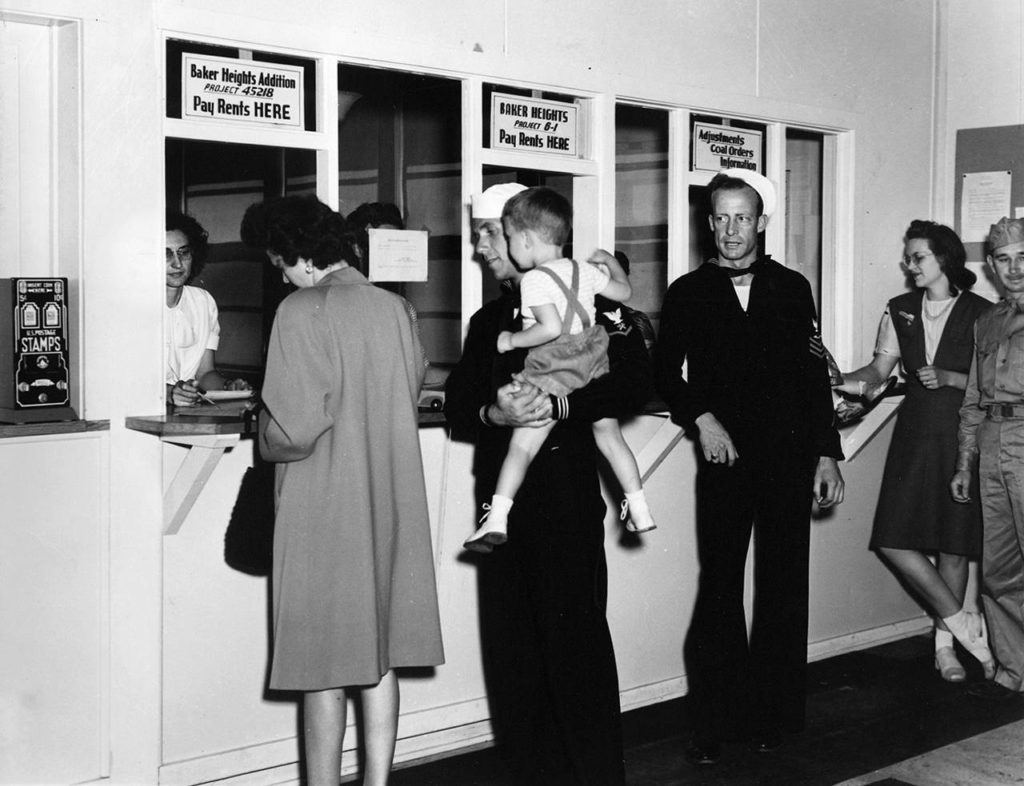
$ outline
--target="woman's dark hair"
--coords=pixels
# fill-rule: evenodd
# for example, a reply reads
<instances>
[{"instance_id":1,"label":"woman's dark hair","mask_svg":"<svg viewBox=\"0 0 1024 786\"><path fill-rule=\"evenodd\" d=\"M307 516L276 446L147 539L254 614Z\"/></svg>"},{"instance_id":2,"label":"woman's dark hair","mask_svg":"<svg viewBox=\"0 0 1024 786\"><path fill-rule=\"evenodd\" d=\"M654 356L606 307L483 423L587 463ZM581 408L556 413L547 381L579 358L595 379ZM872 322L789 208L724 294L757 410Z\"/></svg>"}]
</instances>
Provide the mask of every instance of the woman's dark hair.
<instances>
[{"instance_id":1,"label":"woman's dark hair","mask_svg":"<svg viewBox=\"0 0 1024 786\"><path fill-rule=\"evenodd\" d=\"M975 273L966 268L966 251L958 235L950 227L928 220L913 220L904 235L904 242L914 239L922 239L927 241L931 252L935 255L941 269L948 279L952 296L957 295L960 291L970 289L977 280Z\"/></svg>"},{"instance_id":2,"label":"woman's dark hair","mask_svg":"<svg viewBox=\"0 0 1024 786\"><path fill-rule=\"evenodd\" d=\"M348 215L347 220L354 232L360 253L360 263L354 266L365 274L368 255L369 240L368 229L388 226L400 229L405 229L404 221L398 207L393 203L368 202L360 205Z\"/></svg>"},{"instance_id":3,"label":"woman's dark hair","mask_svg":"<svg viewBox=\"0 0 1024 786\"><path fill-rule=\"evenodd\" d=\"M323 269L341 260L353 265L357 260L353 246L356 237L344 218L311 194L281 197L254 204L246 210L241 226L241 238L246 245L280 255L286 266L294 266L300 258L308 260L318 269Z\"/></svg>"},{"instance_id":4,"label":"woman's dark hair","mask_svg":"<svg viewBox=\"0 0 1024 786\"><path fill-rule=\"evenodd\" d=\"M192 262L190 272L190 280L198 275L205 265L208 257L208 234L195 218L177 211L167 211L165 221L165 231L181 231L185 236L192 253Z\"/></svg>"},{"instance_id":5,"label":"woman's dark hair","mask_svg":"<svg viewBox=\"0 0 1024 786\"><path fill-rule=\"evenodd\" d=\"M378 228L384 225L392 226L398 229L404 229L404 221L398 207L392 203L368 202L360 205L349 214L347 219L354 229L364 231L368 228Z\"/></svg>"}]
</instances>

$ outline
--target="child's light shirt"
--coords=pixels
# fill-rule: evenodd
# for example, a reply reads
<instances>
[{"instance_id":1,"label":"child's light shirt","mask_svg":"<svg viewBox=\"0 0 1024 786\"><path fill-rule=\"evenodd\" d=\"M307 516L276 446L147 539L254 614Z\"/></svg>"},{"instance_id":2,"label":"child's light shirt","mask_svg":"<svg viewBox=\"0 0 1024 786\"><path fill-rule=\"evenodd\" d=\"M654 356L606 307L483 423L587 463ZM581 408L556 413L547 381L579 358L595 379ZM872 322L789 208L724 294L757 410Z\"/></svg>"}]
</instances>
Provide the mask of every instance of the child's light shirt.
<instances>
[{"instance_id":1,"label":"child's light shirt","mask_svg":"<svg viewBox=\"0 0 1024 786\"><path fill-rule=\"evenodd\" d=\"M550 276L535 268L526 272L520 283L520 290L523 321L523 330L528 328L537 322L530 308L550 303L554 305L560 318L564 316L567 300L562 290ZM579 282L577 299L587 314L592 326L595 320L594 298L609 284L610 276L605 270L589 263L579 262ZM560 278L571 291L572 279L572 260L565 258L542 264ZM574 314L572 324L569 332L573 334L582 332L583 326L579 316Z\"/></svg>"}]
</instances>

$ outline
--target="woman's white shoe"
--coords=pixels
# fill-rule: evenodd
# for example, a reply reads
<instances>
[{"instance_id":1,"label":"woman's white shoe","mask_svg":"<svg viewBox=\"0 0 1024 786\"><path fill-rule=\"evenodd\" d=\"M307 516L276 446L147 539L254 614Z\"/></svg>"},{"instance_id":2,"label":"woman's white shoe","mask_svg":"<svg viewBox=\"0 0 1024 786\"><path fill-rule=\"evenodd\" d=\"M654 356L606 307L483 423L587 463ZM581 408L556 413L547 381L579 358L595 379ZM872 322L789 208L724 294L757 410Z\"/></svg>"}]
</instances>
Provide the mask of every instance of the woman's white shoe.
<instances>
[{"instance_id":1,"label":"woman's white shoe","mask_svg":"<svg viewBox=\"0 0 1024 786\"><path fill-rule=\"evenodd\" d=\"M964 682L966 678L966 671L958 659L952 647L942 647L935 650L935 667L939 672L943 680L953 683Z\"/></svg>"}]
</instances>

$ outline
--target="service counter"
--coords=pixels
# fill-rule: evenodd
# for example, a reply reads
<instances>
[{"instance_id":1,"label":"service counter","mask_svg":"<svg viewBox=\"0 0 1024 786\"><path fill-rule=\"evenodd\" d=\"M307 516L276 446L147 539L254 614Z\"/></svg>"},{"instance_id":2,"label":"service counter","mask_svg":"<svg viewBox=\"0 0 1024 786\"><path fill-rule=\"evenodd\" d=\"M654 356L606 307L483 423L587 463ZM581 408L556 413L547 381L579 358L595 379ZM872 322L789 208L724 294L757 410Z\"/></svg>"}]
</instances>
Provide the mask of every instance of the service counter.
<instances>
[{"instance_id":1,"label":"service counter","mask_svg":"<svg viewBox=\"0 0 1024 786\"><path fill-rule=\"evenodd\" d=\"M270 636L269 579L232 569L225 561L225 533L245 472L253 463L253 423L238 419L164 415L126 418L115 430L96 422L80 433L22 435L0 440L0 491L39 502L0 530L0 571L16 586L35 586L34 592L0 595L0 623L26 634L0 645L0 665L32 703L18 701L17 744L26 750L24 767L46 782L73 782L72 773L105 771L104 742L82 731L110 728L115 756L134 755L139 762L133 782L180 784L225 780L240 784L297 782L299 753L297 695L266 691ZM683 695L687 689L681 649L696 593L697 561L694 528L696 455L693 445L655 404L648 412L623 423L623 433L637 457L659 528L641 537L625 532L618 518L618 500L606 493L605 540L609 574L608 617L616 648L623 710ZM467 553L461 546L480 518L472 488L473 445L451 440L442 413L421 412L420 438L446 663L438 668L403 672L397 764L489 744L491 735L478 636L477 569L488 557ZM843 465L848 500L836 511L812 520L810 658L818 658L914 633L928 622L866 546L891 424L880 405L873 438L860 441L854 460ZM110 527L108 463L113 452L133 451L134 499L147 501ZM62 757L44 757L37 741L58 733ZM345 773L355 772L356 733L346 735ZM83 646L67 648L68 635ZM50 731L59 721L68 733ZM147 509L162 504L162 516ZM68 631L57 640L47 632Z\"/></svg>"},{"instance_id":2,"label":"service counter","mask_svg":"<svg viewBox=\"0 0 1024 786\"><path fill-rule=\"evenodd\" d=\"M256 421L247 411L229 417L217 414L180 414L128 417L126 421L126 428L158 436L164 442L187 446L189 450L164 493L164 535L173 535L177 533L225 451L236 446L241 438L252 436L256 428ZM443 413L426 409L419 414L420 426L441 425L444 421Z\"/></svg>"}]
</instances>

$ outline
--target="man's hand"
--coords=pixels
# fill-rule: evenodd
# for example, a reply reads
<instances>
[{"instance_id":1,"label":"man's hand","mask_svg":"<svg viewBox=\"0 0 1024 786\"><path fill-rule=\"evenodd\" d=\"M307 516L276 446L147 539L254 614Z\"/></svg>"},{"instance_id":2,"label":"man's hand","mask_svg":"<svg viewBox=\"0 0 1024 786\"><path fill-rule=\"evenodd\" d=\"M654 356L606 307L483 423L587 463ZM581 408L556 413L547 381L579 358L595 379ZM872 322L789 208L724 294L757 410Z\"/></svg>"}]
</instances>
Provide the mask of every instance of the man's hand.
<instances>
[{"instance_id":1,"label":"man's hand","mask_svg":"<svg viewBox=\"0 0 1024 786\"><path fill-rule=\"evenodd\" d=\"M552 423L552 409L550 397L531 383L515 380L498 389L495 403L487 410L492 423L501 426L540 428Z\"/></svg>"},{"instance_id":2,"label":"man's hand","mask_svg":"<svg viewBox=\"0 0 1024 786\"><path fill-rule=\"evenodd\" d=\"M953 500L960 503L966 503L970 501L970 488L972 477L972 471L963 469L955 472L950 482L950 489Z\"/></svg>"},{"instance_id":3,"label":"man's hand","mask_svg":"<svg viewBox=\"0 0 1024 786\"><path fill-rule=\"evenodd\" d=\"M497 351L500 353L505 353L513 350L514 348L512 341L512 333L509 331L501 331L498 336L497 341Z\"/></svg>"},{"instance_id":4,"label":"man's hand","mask_svg":"<svg viewBox=\"0 0 1024 786\"><path fill-rule=\"evenodd\" d=\"M823 456L819 458L814 478L814 498L819 508L823 509L831 507L842 502L844 498L845 485L836 460L831 457Z\"/></svg>"},{"instance_id":5,"label":"man's hand","mask_svg":"<svg viewBox=\"0 0 1024 786\"><path fill-rule=\"evenodd\" d=\"M727 463L731 468L738 457L738 453L727 431L711 413L707 412L698 417L695 422L699 430L699 439L705 459L711 463Z\"/></svg>"}]
</instances>

